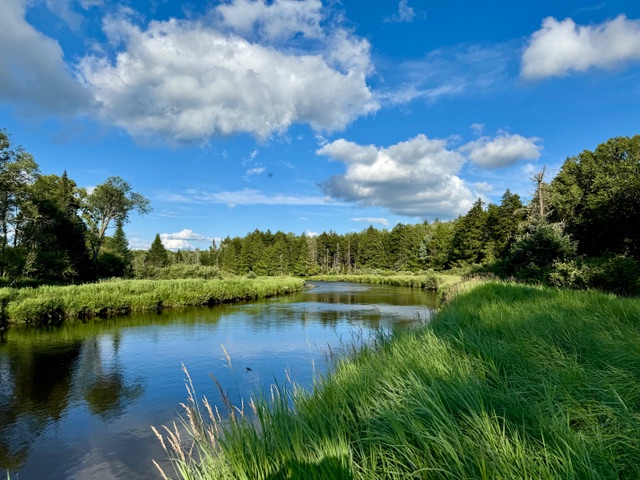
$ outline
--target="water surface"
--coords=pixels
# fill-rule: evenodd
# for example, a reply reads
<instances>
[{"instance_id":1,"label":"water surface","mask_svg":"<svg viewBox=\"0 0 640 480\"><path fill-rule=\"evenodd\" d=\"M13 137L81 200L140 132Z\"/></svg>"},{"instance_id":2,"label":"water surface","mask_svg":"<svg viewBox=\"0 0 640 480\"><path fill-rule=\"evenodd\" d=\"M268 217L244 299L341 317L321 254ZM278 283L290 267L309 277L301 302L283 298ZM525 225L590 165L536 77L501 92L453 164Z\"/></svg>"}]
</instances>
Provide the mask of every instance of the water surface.
<instances>
[{"instance_id":1,"label":"water surface","mask_svg":"<svg viewBox=\"0 0 640 480\"><path fill-rule=\"evenodd\" d=\"M234 403L268 389L270 384L286 382L287 376L300 385L310 386L314 376L328 369L327 351L337 355L353 341L365 341L380 328L404 328L427 319L435 303L435 294L416 289L335 282L314 282L315 287L301 293L249 303L168 311L43 329L9 329L0 336L0 473L8 468L13 478L30 479L129 479L158 478L150 459L168 467L165 455L149 426L170 423L177 419L180 403L186 400L182 363L187 367L199 396L206 395L212 403L220 404L220 394L210 376L214 375Z\"/></svg>"}]
</instances>

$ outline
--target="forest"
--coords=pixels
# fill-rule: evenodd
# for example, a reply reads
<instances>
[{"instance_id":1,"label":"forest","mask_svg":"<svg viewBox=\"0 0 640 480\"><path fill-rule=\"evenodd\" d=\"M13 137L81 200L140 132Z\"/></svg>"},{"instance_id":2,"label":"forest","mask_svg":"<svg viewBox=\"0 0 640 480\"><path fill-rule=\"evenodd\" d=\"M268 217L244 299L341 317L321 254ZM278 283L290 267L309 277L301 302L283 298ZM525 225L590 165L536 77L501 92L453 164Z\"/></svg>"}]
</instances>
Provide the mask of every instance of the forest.
<instances>
[{"instance_id":1,"label":"forest","mask_svg":"<svg viewBox=\"0 0 640 480\"><path fill-rule=\"evenodd\" d=\"M376 274L440 272L477 273L577 289L594 288L630 296L639 292L640 269L640 136L615 138L567 159L556 176L551 180L545 167L532 177L532 198L527 201L507 189L498 205L477 200L467 213L452 220L397 225L390 230L370 227L362 231L340 234L331 231L313 235L254 230L243 237L228 237L204 250L168 252L158 234L148 251L131 251L123 228L132 213L148 214L151 204L120 177L111 177L90 191L79 187L65 172L61 175L43 175L33 157L21 147L12 147L8 133L0 129L0 284L11 285L82 283L102 278L220 278L237 275L260 276L291 275L305 277L321 274Z\"/></svg>"}]
</instances>

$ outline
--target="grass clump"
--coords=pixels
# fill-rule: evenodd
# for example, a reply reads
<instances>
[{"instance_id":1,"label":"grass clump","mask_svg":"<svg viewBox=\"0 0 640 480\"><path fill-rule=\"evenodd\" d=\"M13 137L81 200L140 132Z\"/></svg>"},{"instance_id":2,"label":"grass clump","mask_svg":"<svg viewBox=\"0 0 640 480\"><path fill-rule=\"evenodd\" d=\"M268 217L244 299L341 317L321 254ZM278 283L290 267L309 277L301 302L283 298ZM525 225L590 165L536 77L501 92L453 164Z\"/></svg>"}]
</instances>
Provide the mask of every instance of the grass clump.
<instances>
[{"instance_id":1,"label":"grass clump","mask_svg":"<svg viewBox=\"0 0 640 480\"><path fill-rule=\"evenodd\" d=\"M379 284L419 288L427 290L436 290L442 287L459 281L460 277L456 275L443 274L437 273L430 273L428 274L420 275L404 274L400 275L394 274L389 275L373 274L317 275L309 278L310 280L323 281L336 281L362 283Z\"/></svg>"},{"instance_id":2,"label":"grass clump","mask_svg":"<svg viewBox=\"0 0 640 480\"><path fill-rule=\"evenodd\" d=\"M187 407L187 429L194 441L195 450L189 456L177 428L163 432L179 478L348 478L359 479L432 478L452 479L465 478L640 478L640 300L618 298L595 292L578 292L486 281L467 291L459 291L427 327L380 338L378 342L339 362L332 373L318 379L310 393L292 386L272 389L272 397L251 402L250 414L227 404L231 418L224 418L206 402L203 412L192 396Z\"/></svg>"},{"instance_id":3,"label":"grass clump","mask_svg":"<svg viewBox=\"0 0 640 480\"><path fill-rule=\"evenodd\" d=\"M62 286L43 286L33 289L0 289L1 312L6 322L20 324L54 324L66 319L83 319L101 316L104 317L135 312L173 307L200 306L254 299L299 291L304 287L304 280L287 277L275 277L273 278L212 280L200 279L164 280L125 280L109 281L93 284Z\"/></svg>"}]
</instances>

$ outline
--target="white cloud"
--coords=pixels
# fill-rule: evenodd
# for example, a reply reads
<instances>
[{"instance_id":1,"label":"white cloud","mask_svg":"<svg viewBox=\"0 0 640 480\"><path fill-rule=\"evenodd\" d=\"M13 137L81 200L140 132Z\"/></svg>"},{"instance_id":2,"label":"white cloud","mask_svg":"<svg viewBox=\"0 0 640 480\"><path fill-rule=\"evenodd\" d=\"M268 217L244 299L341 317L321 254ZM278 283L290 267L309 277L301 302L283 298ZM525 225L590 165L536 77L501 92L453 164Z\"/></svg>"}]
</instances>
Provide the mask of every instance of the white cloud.
<instances>
[{"instance_id":1,"label":"white cloud","mask_svg":"<svg viewBox=\"0 0 640 480\"><path fill-rule=\"evenodd\" d=\"M483 131L484 131L485 125L480 123L473 123L470 127L474 133L474 134L478 135L482 135Z\"/></svg>"},{"instance_id":2,"label":"white cloud","mask_svg":"<svg viewBox=\"0 0 640 480\"><path fill-rule=\"evenodd\" d=\"M185 240L179 239L172 239L162 238L161 234L161 240L164 247L170 250L176 251L177 250L190 250L196 247L192 244Z\"/></svg>"},{"instance_id":3,"label":"white cloud","mask_svg":"<svg viewBox=\"0 0 640 480\"><path fill-rule=\"evenodd\" d=\"M460 148L460 151L468 155L472 162L484 168L496 168L508 166L522 160L536 160L540 157L542 146L538 144L541 139L534 137L527 138L517 134L509 134L504 132L493 138L485 136L469 143Z\"/></svg>"},{"instance_id":4,"label":"white cloud","mask_svg":"<svg viewBox=\"0 0 640 480\"><path fill-rule=\"evenodd\" d=\"M380 224L384 226L388 226L389 225L389 221L385 218L375 217L358 217L356 218L351 218L351 221L358 222L363 222L373 224L378 223L376 224Z\"/></svg>"},{"instance_id":5,"label":"white cloud","mask_svg":"<svg viewBox=\"0 0 640 480\"><path fill-rule=\"evenodd\" d=\"M263 167L256 167L258 168L253 168L246 171L246 175L257 175L263 173L266 169Z\"/></svg>"},{"instance_id":6,"label":"white cloud","mask_svg":"<svg viewBox=\"0 0 640 480\"><path fill-rule=\"evenodd\" d=\"M176 142L200 141L213 136L249 133L261 138L286 131L293 123L305 123L319 131L340 130L356 118L376 111L378 106L365 80L372 69L369 43L338 28L322 35L303 51L286 45L262 44L248 40L229 30L243 31L257 24L269 38L298 30L310 35L317 29L313 13L317 2L296 2L281 0L268 5L260 2L237 1L217 7L223 23L180 20L152 21L143 29L125 17L110 17L105 20L104 30L110 42L122 47L113 60L105 56L87 56L80 62L79 71L85 83L94 93L104 119L125 129L134 136L160 136ZM245 22L240 14L245 11L252 12Z\"/></svg>"},{"instance_id":7,"label":"white cloud","mask_svg":"<svg viewBox=\"0 0 640 480\"><path fill-rule=\"evenodd\" d=\"M81 15L73 11L71 5L71 0L46 0L47 9L53 14L61 19L69 26L71 30L78 31L84 18Z\"/></svg>"},{"instance_id":8,"label":"white cloud","mask_svg":"<svg viewBox=\"0 0 640 480\"><path fill-rule=\"evenodd\" d=\"M27 0L7 0L2 2L2 13L0 17L0 78L0 100L47 112L70 114L77 113L90 105L90 93L78 83L64 61L64 53L58 42L35 30L25 19Z\"/></svg>"},{"instance_id":9,"label":"white cloud","mask_svg":"<svg viewBox=\"0 0 640 480\"><path fill-rule=\"evenodd\" d=\"M305 233L306 236L309 237L318 237L319 235L319 233L315 231L307 230Z\"/></svg>"},{"instance_id":10,"label":"white cloud","mask_svg":"<svg viewBox=\"0 0 640 480\"><path fill-rule=\"evenodd\" d=\"M383 104L395 105L407 103L418 99L432 103L441 99L473 94L479 94L509 85L509 69L515 47L514 41L495 45L464 44L431 51L422 59L407 61L398 66L393 64L393 70L385 74L385 81L394 86L390 88L381 88L376 91L376 98Z\"/></svg>"},{"instance_id":11,"label":"white cloud","mask_svg":"<svg viewBox=\"0 0 640 480\"><path fill-rule=\"evenodd\" d=\"M150 248L151 242L147 240L144 240L137 236L132 236L128 238L128 241L130 249L135 250L147 250Z\"/></svg>"},{"instance_id":12,"label":"white cloud","mask_svg":"<svg viewBox=\"0 0 640 480\"><path fill-rule=\"evenodd\" d=\"M224 204L232 208L238 205L322 205L326 206L331 205L335 206L340 204L327 196L301 196L281 194L268 194L258 190L245 188L246 189L235 191L230 191L210 192L198 190L192 190L179 194L166 193L162 195L163 200L175 202L187 203L216 204Z\"/></svg>"},{"instance_id":13,"label":"white cloud","mask_svg":"<svg viewBox=\"0 0 640 480\"><path fill-rule=\"evenodd\" d=\"M408 0L400 0L397 13L389 17L385 18L384 22L405 23L410 23L415 19L416 15L412 7L408 6Z\"/></svg>"},{"instance_id":14,"label":"white cloud","mask_svg":"<svg viewBox=\"0 0 640 480\"><path fill-rule=\"evenodd\" d=\"M320 0L276 0L269 4L262 0L236 0L231 2L224 3L215 8L215 12L220 16L224 24L236 32L246 36L256 31L260 37L269 40L284 40L299 34L309 38L319 38L323 36L323 32L320 23L323 18L322 11L322 4Z\"/></svg>"},{"instance_id":15,"label":"white cloud","mask_svg":"<svg viewBox=\"0 0 640 480\"><path fill-rule=\"evenodd\" d=\"M465 161L464 156L454 150L448 149L446 140L430 139L421 134L414 138L388 147L363 146L341 139L328 144L318 150L317 154L328 156L346 164L346 173L342 175L335 175L324 183L323 188L326 193L336 198L365 205L383 207L396 214L408 216L450 218L467 211L474 201L472 193L458 174Z\"/></svg>"},{"instance_id":16,"label":"white cloud","mask_svg":"<svg viewBox=\"0 0 640 480\"><path fill-rule=\"evenodd\" d=\"M190 229L183 229L182 231L174 233L164 233L160 235L161 239L184 240L207 240L209 237L197 233Z\"/></svg>"},{"instance_id":17,"label":"white cloud","mask_svg":"<svg viewBox=\"0 0 640 480\"><path fill-rule=\"evenodd\" d=\"M494 188L490 183L486 182L476 182L473 184L476 191L477 192L481 194L488 194L492 192Z\"/></svg>"},{"instance_id":18,"label":"white cloud","mask_svg":"<svg viewBox=\"0 0 640 480\"><path fill-rule=\"evenodd\" d=\"M192 242L210 241L213 239L197 233L190 229L184 229L174 233L161 233L160 237L163 244L167 249L174 250L183 250L188 249L190 250L196 248Z\"/></svg>"},{"instance_id":19,"label":"white cloud","mask_svg":"<svg viewBox=\"0 0 640 480\"><path fill-rule=\"evenodd\" d=\"M537 79L555 76L563 76L576 72L584 72L592 68L612 69L634 61L640 61L640 20L629 20L623 14L603 24L585 26L577 25L570 17L560 22L551 16L543 19L542 28L533 34L525 51L522 56L521 77L529 79Z\"/></svg>"}]
</instances>

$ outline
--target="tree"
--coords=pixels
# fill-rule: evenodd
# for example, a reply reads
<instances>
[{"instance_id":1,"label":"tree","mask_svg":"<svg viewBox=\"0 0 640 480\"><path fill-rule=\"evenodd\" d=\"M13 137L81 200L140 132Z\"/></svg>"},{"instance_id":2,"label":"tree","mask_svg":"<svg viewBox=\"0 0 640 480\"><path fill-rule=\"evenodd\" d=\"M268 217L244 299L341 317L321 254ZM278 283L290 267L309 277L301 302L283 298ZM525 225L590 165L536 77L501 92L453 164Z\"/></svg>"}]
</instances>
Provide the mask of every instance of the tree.
<instances>
[{"instance_id":1,"label":"tree","mask_svg":"<svg viewBox=\"0 0 640 480\"><path fill-rule=\"evenodd\" d=\"M107 230L113 221L120 221L124 224L128 222L130 211L136 211L140 214L148 214L151 210L149 200L137 192L133 192L129 183L119 177L109 177L104 183L99 185L89 194L85 195L83 206L84 216L89 228L89 240L94 266L96 266L99 253Z\"/></svg>"},{"instance_id":2,"label":"tree","mask_svg":"<svg viewBox=\"0 0 640 480\"><path fill-rule=\"evenodd\" d=\"M146 263L154 267L164 267L169 264L169 260L168 253L162 242L159 234L156 234L155 238L150 247L145 257Z\"/></svg>"},{"instance_id":3,"label":"tree","mask_svg":"<svg viewBox=\"0 0 640 480\"><path fill-rule=\"evenodd\" d=\"M375 269L380 269L387 268L388 259L384 244L383 233L371 226L361 233L359 245L358 256L360 263L360 267L365 267Z\"/></svg>"},{"instance_id":4,"label":"tree","mask_svg":"<svg viewBox=\"0 0 640 480\"><path fill-rule=\"evenodd\" d=\"M86 227L78 215L79 204L79 192L74 182L64 172L61 178L55 175L39 176L28 192L28 201L23 206L19 216L21 226L20 243L26 250L26 256L22 274L28 277L62 281L85 280L89 275L90 263L85 241Z\"/></svg>"},{"instance_id":5,"label":"tree","mask_svg":"<svg viewBox=\"0 0 640 480\"><path fill-rule=\"evenodd\" d=\"M436 270L442 270L449 265L453 247L454 226L455 222L440 222L437 218L429 227L427 232L424 236L419 251L419 257L428 268L432 268Z\"/></svg>"},{"instance_id":6,"label":"tree","mask_svg":"<svg viewBox=\"0 0 640 480\"><path fill-rule=\"evenodd\" d=\"M598 256L607 253L630 255L640 260L640 134L633 137L618 137L601 144L593 151L586 150L576 156L567 159L558 174L551 183L550 202L553 209L551 215L553 221L565 223L567 231L577 240L580 252L592 256Z\"/></svg>"},{"instance_id":7,"label":"tree","mask_svg":"<svg viewBox=\"0 0 640 480\"><path fill-rule=\"evenodd\" d=\"M9 239L13 235L13 249L16 247L21 230L20 218L19 214L27 200L29 186L33 183L38 172L38 166L32 156L21 147L12 148L9 137L5 130L0 130L0 276L5 276L10 254L8 250L10 246Z\"/></svg>"},{"instance_id":8,"label":"tree","mask_svg":"<svg viewBox=\"0 0 640 480\"><path fill-rule=\"evenodd\" d=\"M483 261L486 251L486 244L488 240L487 221L487 213L484 209L484 205L481 199L478 199L466 215L458 219L455 225L452 245L453 247L452 256L454 261L460 264L479 263Z\"/></svg>"},{"instance_id":9,"label":"tree","mask_svg":"<svg viewBox=\"0 0 640 480\"><path fill-rule=\"evenodd\" d=\"M504 257L508 252L514 240L519 226L525 219L526 211L520 197L516 194L512 194L508 188L502 197L500 206L492 204L489 205L487 213L487 222L488 236L493 248L493 255L498 258Z\"/></svg>"},{"instance_id":10,"label":"tree","mask_svg":"<svg viewBox=\"0 0 640 480\"><path fill-rule=\"evenodd\" d=\"M126 276L132 274L133 260L133 256L128 243L123 227L123 222L117 219L115 234L111 237L105 237L102 251L99 256L98 265L98 276L119 277Z\"/></svg>"}]
</instances>

